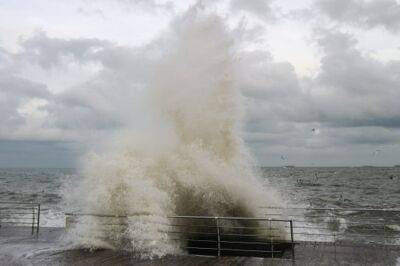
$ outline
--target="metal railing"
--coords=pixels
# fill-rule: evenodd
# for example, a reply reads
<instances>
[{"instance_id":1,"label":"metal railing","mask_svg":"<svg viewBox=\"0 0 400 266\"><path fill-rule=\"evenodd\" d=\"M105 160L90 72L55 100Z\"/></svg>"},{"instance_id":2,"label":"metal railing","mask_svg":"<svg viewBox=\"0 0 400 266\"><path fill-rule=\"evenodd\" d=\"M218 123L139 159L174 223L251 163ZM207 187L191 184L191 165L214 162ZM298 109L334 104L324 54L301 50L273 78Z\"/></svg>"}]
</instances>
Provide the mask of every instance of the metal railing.
<instances>
[{"instance_id":1,"label":"metal railing","mask_svg":"<svg viewBox=\"0 0 400 266\"><path fill-rule=\"evenodd\" d=\"M265 212L266 217L270 217L275 219L289 219L293 221L293 231L294 236L297 241L325 243L334 243L344 245L372 244L390 246L400 246L400 209L355 208L310 208L288 207L261 207Z\"/></svg>"},{"instance_id":2,"label":"metal railing","mask_svg":"<svg viewBox=\"0 0 400 266\"><path fill-rule=\"evenodd\" d=\"M168 241L173 241L180 249L185 250L190 254L220 256L245 256L289 259L294 261L294 237L292 225L292 221L283 219L254 218L244 217L221 217L199 216L172 216L166 218L167 223L162 225L160 232L168 235ZM135 216L118 216L98 214L78 213L66 213L66 227L69 228L80 225L89 230L93 230L93 226L104 232L114 232L123 234L127 232L123 228L129 226L129 219L135 219ZM117 240L124 243L123 237L113 235L110 241ZM95 236L97 232L90 232L91 237ZM97 235L102 238L106 236L103 234ZM104 242L108 239L100 239Z\"/></svg>"},{"instance_id":3,"label":"metal railing","mask_svg":"<svg viewBox=\"0 0 400 266\"><path fill-rule=\"evenodd\" d=\"M266 216L259 218L235 217L183 216L164 217L160 220L148 221L149 228L156 228L164 238L160 241L176 243L179 248L185 250L190 254L194 254L218 256L243 256L262 257L293 265L297 262L307 265L358 263L371 264L383 262L389 265L400 255L400 209L328 208L262 207ZM123 244L130 243L129 239L123 243L123 237L129 238L128 232L130 223L146 223L146 220L141 220L146 214L135 215L123 216L75 213L77 214L65 214L70 227L84 223L83 230L99 230L104 233L96 234L92 231L87 234L91 237L104 237L109 239L100 239L106 242L117 240ZM145 241L157 243L156 239L142 239ZM114 237L113 232L121 233L122 237ZM154 234L145 234L145 238Z\"/></svg>"},{"instance_id":4,"label":"metal railing","mask_svg":"<svg viewBox=\"0 0 400 266\"><path fill-rule=\"evenodd\" d=\"M277 219L239 217L218 217L196 216L175 216L169 217L173 222L169 225L175 230L168 233L177 236L170 239L180 241L182 248L193 254L224 256L249 256L268 257L272 258L277 257L282 258L289 249L294 260L294 240L292 232L292 221L289 220ZM289 227L289 231L284 229Z\"/></svg>"},{"instance_id":5,"label":"metal railing","mask_svg":"<svg viewBox=\"0 0 400 266\"><path fill-rule=\"evenodd\" d=\"M40 204L36 203L16 202L8 202L2 201L4 202L0 202L0 229L7 227L31 227L31 234L39 234L40 220Z\"/></svg>"}]
</instances>

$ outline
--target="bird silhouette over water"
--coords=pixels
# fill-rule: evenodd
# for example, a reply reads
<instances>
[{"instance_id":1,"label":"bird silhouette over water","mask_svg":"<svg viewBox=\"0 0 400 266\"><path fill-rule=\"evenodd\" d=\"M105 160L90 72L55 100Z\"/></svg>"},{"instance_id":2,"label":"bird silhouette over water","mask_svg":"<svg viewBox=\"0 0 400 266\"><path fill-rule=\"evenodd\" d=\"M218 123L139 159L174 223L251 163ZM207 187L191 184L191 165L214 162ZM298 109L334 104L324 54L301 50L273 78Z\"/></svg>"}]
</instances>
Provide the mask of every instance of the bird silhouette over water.
<instances>
[{"instance_id":1,"label":"bird silhouette over water","mask_svg":"<svg viewBox=\"0 0 400 266\"><path fill-rule=\"evenodd\" d=\"M380 149L375 149L377 150L373 151L372 156L374 156L374 157L380 154L382 150Z\"/></svg>"}]
</instances>

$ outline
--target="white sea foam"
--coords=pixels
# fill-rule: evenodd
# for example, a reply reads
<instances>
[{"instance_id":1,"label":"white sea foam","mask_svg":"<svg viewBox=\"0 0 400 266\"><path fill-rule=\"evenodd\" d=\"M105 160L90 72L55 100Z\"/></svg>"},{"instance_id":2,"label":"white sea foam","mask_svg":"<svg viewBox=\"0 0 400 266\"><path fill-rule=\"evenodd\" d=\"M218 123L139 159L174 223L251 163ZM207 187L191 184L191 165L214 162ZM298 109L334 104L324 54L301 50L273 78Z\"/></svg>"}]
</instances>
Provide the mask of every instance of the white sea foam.
<instances>
[{"instance_id":1,"label":"white sea foam","mask_svg":"<svg viewBox=\"0 0 400 266\"><path fill-rule=\"evenodd\" d=\"M242 110L242 97L234 81L232 40L222 20L216 15L205 14L196 6L172 23L161 59L155 72L154 78L146 87L146 98L147 108L143 110L148 120L146 129L136 130L124 129L108 144L106 151L99 153L92 153L88 156L83 172L84 180L69 195L69 199L77 203L82 212L108 215L129 216L129 218L120 218L128 226L114 230L105 230L102 225L105 220L95 216L85 218L87 222L78 222L75 228L70 230L69 240L76 244L92 247L121 248L122 239L128 239L129 244L124 247L137 251L144 256L160 256L177 251L176 245L169 239L169 235L164 232L169 223L168 216L175 215L240 216L263 216L259 206L278 205L279 201L271 189L264 187L253 169L253 164L241 138L240 125Z\"/></svg>"}]
</instances>

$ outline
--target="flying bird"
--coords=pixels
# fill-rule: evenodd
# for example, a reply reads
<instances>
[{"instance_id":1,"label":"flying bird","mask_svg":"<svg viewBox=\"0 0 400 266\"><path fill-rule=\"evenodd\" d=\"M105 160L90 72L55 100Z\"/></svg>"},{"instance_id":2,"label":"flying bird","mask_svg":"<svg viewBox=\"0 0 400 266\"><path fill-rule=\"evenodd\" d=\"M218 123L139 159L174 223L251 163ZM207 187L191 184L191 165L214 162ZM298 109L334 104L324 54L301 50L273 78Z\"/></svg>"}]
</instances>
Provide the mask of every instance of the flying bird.
<instances>
[{"instance_id":1,"label":"flying bird","mask_svg":"<svg viewBox=\"0 0 400 266\"><path fill-rule=\"evenodd\" d=\"M372 153L372 157L373 155L374 157L378 155L379 155L379 153L383 150L377 149Z\"/></svg>"},{"instance_id":2,"label":"flying bird","mask_svg":"<svg viewBox=\"0 0 400 266\"><path fill-rule=\"evenodd\" d=\"M312 128L311 131L313 134L318 135L320 134L320 130L317 128Z\"/></svg>"}]
</instances>

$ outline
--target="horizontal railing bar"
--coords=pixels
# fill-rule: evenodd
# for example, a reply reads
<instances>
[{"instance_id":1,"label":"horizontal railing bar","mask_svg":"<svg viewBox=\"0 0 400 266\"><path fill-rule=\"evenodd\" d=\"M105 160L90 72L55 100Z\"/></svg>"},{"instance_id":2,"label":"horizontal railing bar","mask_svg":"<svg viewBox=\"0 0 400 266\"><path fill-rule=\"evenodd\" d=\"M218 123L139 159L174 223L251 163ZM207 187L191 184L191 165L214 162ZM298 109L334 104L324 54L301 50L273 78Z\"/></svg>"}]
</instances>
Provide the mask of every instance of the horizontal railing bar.
<instances>
[{"instance_id":1,"label":"horizontal railing bar","mask_svg":"<svg viewBox=\"0 0 400 266\"><path fill-rule=\"evenodd\" d=\"M316 227L312 226L308 227L304 226L294 226L291 228L295 229L315 229L324 230L328 230L331 229L327 226L328 227ZM386 225L382 225L381 224L382 228L357 228L361 231L381 231L390 230L386 228L387 226L388 225ZM289 228L291 227L286 226L283 228ZM383 228L384 226L385 228ZM349 230L348 228L347 230Z\"/></svg>"},{"instance_id":2,"label":"horizontal railing bar","mask_svg":"<svg viewBox=\"0 0 400 266\"><path fill-rule=\"evenodd\" d=\"M277 222L288 222L291 220L278 219L274 219L258 217L223 217L203 216L170 216L167 218L176 219L209 219L230 220L248 220L259 221L263 221L270 222L268 221Z\"/></svg>"},{"instance_id":3,"label":"horizontal railing bar","mask_svg":"<svg viewBox=\"0 0 400 266\"><path fill-rule=\"evenodd\" d=\"M360 222L357 222L345 221L345 224L348 225L372 225L381 226L385 224L383 223L376 223L368 224ZM310 221L304 220L292 220L293 222L304 223L311 223ZM332 222L326 221L319 221L314 223L325 224L332 224Z\"/></svg>"},{"instance_id":4,"label":"horizontal railing bar","mask_svg":"<svg viewBox=\"0 0 400 266\"><path fill-rule=\"evenodd\" d=\"M217 227L213 225L214 226L208 225L194 225L186 224L188 225L178 224L172 224L168 226L175 227L193 227L208 228L217 228Z\"/></svg>"},{"instance_id":5,"label":"horizontal railing bar","mask_svg":"<svg viewBox=\"0 0 400 266\"><path fill-rule=\"evenodd\" d=\"M224 251L230 251L247 252L251 252L268 253L280 253L283 251L276 251L270 250L272 251L264 250L250 250L236 249L232 249L222 248L219 250ZM185 246L184 249L189 249L206 250L213 250L217 251L219 249L217 248L211 248L199 247Z\"/></svg>"},{"instance_id":6,"label":"horizontal railing bar","mask_svg":"<svg viewBox=\"0 0 400 266\"><path fill-rule=\"evenodd\" d=\"M180 234L191 234L206 235L217 235L217 233L212 233L196 232L192 232L176 231L161 231L159 232L165 233Z\"/></svg>"},{"instance_id":7,"label":"horizontal railing bar","mask_svg":"<svg viewBox=\"0 0 400 266\"><path fill-rule=\"evenodd\" d=\"M24 208L20 207L22 208L5 208L1 209L0 207L0 214L3 211L11 211L15 210L22 211L26 210L28 212L33 210L37 211L38 209L39 208L25 207L27 208L23 207Z\"/></svg>"},{"instance_id":8,"label":"horizontal railing bar","mask_svg":"<svg viewBox=\"0 0 400 266\"><path fill-rule=\"evenodd\" d=\"M18 213L9 213L1 212L0 210L0 215L13 215L23 217L29 215L32 217L32 215L37 216L37 215L39 213L35 212L30 211L32 212Z\"/></svg>"},{"instance_id":9,"label":"horizontal railing bar","mask_svg":"<svg viewBox=\"0 0 400 266\"><path fill-rule=\"evenodd\" d=\"M8 213L2 212L0 210L0 215L28 215L26 214L32 215L33 213L32 211L30 212L19 213L7 212ZM35 213L35 217L37 213L35 211L34 215Z\"/></svg>"},{"instance_id":10,"label":"horizontal railing bar","mask_svg":"<svg viewBox=\"0 0 400 266\"><path fill-rule=\"evenodd\" d=\"M277 222L289 222L289 220L279 219L274 219L258 217L224 217L202 216L169 216L166 218L171 219L201 219L212 220L216 219L225 220L248 220L259 221L263 221L270 222L268 221ZM114 215L102 214L80 213L65 213L65 215L70 216L94 216L105 217L120 218L124 218L131 217L136 215L138 214L124 215Z\"/></svg>"},{"instance_id":11,"label":"horizontal railing bar","mask_svg":"<svg viewBox=\"0 0 400 266\"><path fill-rule=\"evenodd\" d=\"M30 223L22 222L11 222L5 221L7 222L2 221L0 224L0 225L3 224L27 224L32 225L31 221Z\"/></svg>"},{"instance_id":12,"label":"horizontal railing bar","mask_svg":"<svg viewBox=\"0 0 400 266\"><path fill-rule=\"evenodd\" d=\"M294 226L291 228L296 229L314 229L325 230L330 228L328 227L319 227L315 226L317 227L311 226L310 227L304 226ZM290 228L289 226L285 226L285 228Z\"/></svg>"},{"instance_id":13,"label":"horizontal railing bar","mask_svg":"<svg viewBox=\"0 0 400 266\"><path fill-rule=\"evenodd\" d=\"M91 225L95 224L96 226L99 225L129 225L129 223L98 223L96 220L95 222L91 221L82 220L78 220L76 221L72 221L72 223L76 223L88 225L91 224ZM165 226L170 226L169 224L161 223L155 223L155 221L154 224ZM146 222L149 223L153 223L153 222Z\"/></svg>"},{"instance_id":14,"label":"horizontal railing bar","mask_svg":"<svg viewBox=\"0 0 400 266\"><path fill-rule=\"evenodd\" d=\"M0 201L0 204L11 204L22 205L26 205L24 204L29 205L27 204L32 205L37 205L40 203L34 202L21 202L5 201Z\"/></svg>"},{"instance_id":15,"label":"horizontal railing bar","mask_svg":"<svg viewBox=\"0 0 400 266\"><path fill-rule=\"evenodd\" d=\"M33 205L35 204L31 205L1 205L0 203L0 210L9 209L30 209L34 208L37 209L38 207L38 205Z\"/></svg>"},{"instance_id":16,"label":"horizontal railing bar","mask_svg":"<svg viewBox=\"0 0 400 266\"><path fill-rule=\"evenodd\" d=\"M25 207L27 208L23 207L25 208L0 208L0 213L3 212L19 211L24 212L28 212L33 210L37 211L39 209L35 207L36 208L30 207Z\"/></svg>"},{"instance_id":17,"label":"horizontal railing bar","mask_svg":"<svg viewBox=\"0 0 400 266\"><path fill-rule=\"evenodd\" d=\"M0 216L0 219L9 219L24 220L32 220L32 216L28 217L22 217L24 216L18 217L14 216ZM1 212L0 214L1 215ZM35 216L36 218L36 215Z\"/></svg>"},{"instance_id":18,"label":"horizontal railing bar","mask_svg":"<svg viewBox=\"0 0 400 266\"><path fill-rule=\"evenodd\" d=\"M338 220L340 218L347 218L349 217L333 216L307 216L297 215L299 216L289 215L290 216L281 215L287 217L291 220L301 222L309 222L306 220L296 220L296 218L290 218L293 217L302 217L306 219L309 218L330 218ZM382 217L364 218L362 217L361 216L359 220L358 217L357 218L359 221L360 219L360 222L352 222L354 223L371 222L376 222L382 219ZM320 221L323 222L327 222L332 223L332 221ZM351 223L351 221L348 221L348 223ZM308 219L311 220L316 220L314 219ZM266 216L268 215L267 213Z\"/></svg>"},{"instance_id":19,"label":"horizontal railing bar","mask_svg":"<svg viewBox=\"0 0 400 266\"><path fill-rule=\"evenodd\" d=\"M272 242L255 242L237 241L228 241L222 240L219 242L223 243L232 244L245 244L264 245L271 245L271 243ZM170 240L179 241L186 241L199 242L203 242L218 243L218 241L214 240L205 240L189 239L185 239L175 238L177 239L172 238L172 240L170 237ZM272 245L287 243L288 244L297 244L296 242L286 241L275 241L274 239L274 243L273 241Z\"/></svg>"},{"instance_id":20,"label":"horizontal railing bar","mask_svg":"<svg viewBox=\"0 0 400 266\"><path fill-rule=\"evenodd\" d=\"M219 235L224 236L235 236L258 237L264 237L275 238L277 239L283 236L276 235L272 235L266 236L258 234L224 234L222 233ZM193 232L175 231L165 231L167 232L162 231L161 232L174 234L178 234L201 235L217 235L217 233L213 233L197 232Z\"/></svg>"},{"instance_id":21,"label":"horizontal railing bar","mask_svg":"<svg viewBox=\"0 0 400 266\"><path fill-rule=\"evenodd\" d=\"M280 241L281 240L275 240L271 243L272 242L260 242L256 241L252 242L244 241L230 241L222 240L219 242L223 243L238 244L246 244L263 245L271 245L286 243L293 243L289 240L285 241L284 240Z\"/></svg>"},{"instance_id":22,"label":"horizontal railing bar","mask_svg":"<svg viewBox=\"0 0 400 266\"><path fill-rule=\"evenodd\" d=\"M374 246L375 247L395 248L394 249L398 250L399 246L399 245L390 244L373 242L366 243L354 242L351 243L338 240L339 241L327 241L323 242L317 241L298 241L297 243L301 245L325 245L329 246L336 245L342 247L351 247L362 248Z\"/></svg>"},{"instance_id":23,"label":"horizontal railing bar","mask_svg":"<svg viewBox=\"0 0 400 266\"><path fill-rule=\"evenodd\" d=\"M90 216L101 217L118 218L125 218L132 217L137 215L139 214L125 215L118 215L106 214L102 214L84 213L65 213L66 216ZM140 215L142 215L141 213Z\"/></svg>"},{"instance_id":24,"label":"horizontal railing bar","mask_svg":"<svg viewBox=\"0 0 400 266\"><path fill-rule=\"evenodd\" d=\"M239 227L231 226L221 226L223 225L219 226L219 228L224 229L243 229L254 230L258 230L265 231L263 230L274 231L278 231L281 229L275 228L258 227L241 227L237 226ZM288 228L290 228L289 226Z\"/></svg>"},{"instance_id":25,"label":"horizontal railing bar","mask_svg":"<svg viewBox=\"0 0 400 266\"><path fill-rule=\"evenodd\" d=\"M25 209L30 209L30 210L34 209L38 209L38 205L34 205L22 206L8 206L0 205L0 210L7 210L18 209L16 210Z\"/></svg>"},{"instance_id":26,"label":"horizontal railing bar","mask_svg":"<svg viewBox=\"0 0 400 266\"><path fill-rule=\"evenodd\" d=\"M385 237L381 235L362 234L350 233L334 233L330 234L318 233L303 233L295 232L292 234L297 235L304 235L311 236L309 235L322 236L330 236L332 237L337 236L335 237L342 236L351 236L356 237L354 236L365 237L380 237L384 238L395 239L400 238L396 236L385 236Z\"/></svg>"},{"instance_id":27,"label":"horizontal railing bar","mask_svg":"<svg viewBox=\"0 0 400 266\"><path fill-rule=\"evenodd\" d=\"M275 235L268 235L266 236L258 234L237 234L233 233L227 234L220 233L221 236L246 236L251 237L249 236L256 237L261 237L276 238L274 237L278 238L283 236Z\"/></svg>"},{"instance_id":28,"label":"horizontal railing bar","mask_svg":"<svg viewBox=\"0 0 400 266\"><path fill-rule=\"evenodd\" d=\"M186 247L182 247L182 248L187 249L191 249L206 250L219 250L216 248L212 248L198 247L184 246Z\"/></svg>"},{"instance_id":29,"label":"horizontal railing bar","mask_svg":"<svg viewBox=\"0 0 400 266\"><path fill-rule=\"evenodd\" d=\"M223 226L219 226L219 228L224 229L247 229L251 230L272 231L277 231L281 229L276 228L253 227L235 227ZM216 226L212 226L192 225L177 225L171 224L173 225L164 224L164 226L179 227L189 227L210 228L217 228ZM303 226L293 226L293 229L313 229L328 230L329 228L330 227L325 227ZM116 226L123 225L127 226L130 224L128 223L96 223L96 226L108 225L112 226ZM359 230L362 231L377 231L377 232L385 230L384 228L363 228ZM29 220L33 218L25 217L14 217L11 219L25 219ZM86 224L90 224L88 223L81 222L79 223ZM288 226L284 226L284 228L291 228ZM0 219L4 219L5 217L1 217ZM379 225L382 226L388 226L386 225ZM390 229L385 229L388 230Z\"/></svg>"},{"instance_id":30,"label":"horizontal railing bar","mask_svg":"<svg viewBox=\"0 0 400 266\"><path fill-rule=\"evenodd\" d=\"M19 219L8 218L4 219L0 219L1 222L21 222L30 221L31 224L32 222L31 223L32 219L33 218L27 219Z\"/></svg>"},{"instance_id":31,"label":"horizontal railing bar","mask_svg":"<svg viewBox=\"0 0 400 266\"><path fill-rule=\"evenodd\" d=\"M194 239L190 239L174 238L170 238L170 240L179 241L186 241L201 242L205 242L216 243L219 241L215 240L204 240Z\"/></svg>"},{"instance_id":32,"label":"horizontal railing bar","mask_svg":"<svg viewBox=\"0 0 400 266\"><path fill-rule=\"evenodd\" d=\"M90 223L78 222L81 224L88 224L96 226L104 226L102 225L109 226L107 225L112 226L127 226L130 224L126 223L96 223L98 222L94 223Z\"/></svg>"},{"instance_id":33,"label":"horizontal railing bar","mask_svg":"<svg viewBox=\"0 0 400 266\"><path fill-rule=\"evenodd\" d=\"M219 250L224 251L232 251L247 252L268 253L282 253L282 251L276 250L277 251L270 249L272 250L252 250L236 249L232 249L222 248Z\"/></svg>"},{"instance_id":34,"label":"horizontal railing bar","mask_svg":"<svg viewBox=\"0 0 400 266\"><path fill-rule=\"evenodd\" d=\"M256 227L243 227L227 226L219 225L218 228L223 229L238 229L261 230L276 231L280 229L274 228ZM175 227L194 227L205 228L209 228L216 229L217 227L217 226L199 225L191 225L177 224L173 224L168 226ZM286 227L289 228L291 227Z\"/></svg>"},{"instance_id":35,"label":"horizontal railing bar","mask_svg":"<svg viewBox=\"0 0 400 266\"><path fill-rule=\"evenodd\" d=\"M361 211L359 212L368 211L375 211L380 212L378 211L389 212L400 212L400 209L396 208L383 208L379 209L375 208L319 208L309 207L311 208L305 207L288 207L270 206L261 206L258 208L267 209L274 209L301 210L330 211Z\"/></svg>"},{"instance_id":36,"label":"horizontal railing bar","mask_svg":"<svg viewBox=\"0 0 400 266\"><path fill-rule=\"evenodd\" d=\"M306 215L308 214L301 215L287 214L281 213L283 214L275 213L271 214L269 213L264 214L267 216L278 216L291 217L295 217L314 218L330 218L334 219L341 218L348 218L344 215ZM376 217L372 218L368 217L356 217L363 221L369 219L373 220L375 219L379 219L382 217Z\"/></svg>"}]
</instances>

